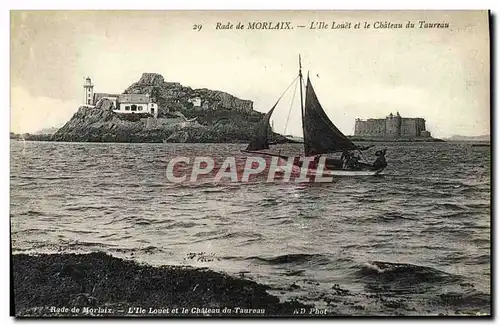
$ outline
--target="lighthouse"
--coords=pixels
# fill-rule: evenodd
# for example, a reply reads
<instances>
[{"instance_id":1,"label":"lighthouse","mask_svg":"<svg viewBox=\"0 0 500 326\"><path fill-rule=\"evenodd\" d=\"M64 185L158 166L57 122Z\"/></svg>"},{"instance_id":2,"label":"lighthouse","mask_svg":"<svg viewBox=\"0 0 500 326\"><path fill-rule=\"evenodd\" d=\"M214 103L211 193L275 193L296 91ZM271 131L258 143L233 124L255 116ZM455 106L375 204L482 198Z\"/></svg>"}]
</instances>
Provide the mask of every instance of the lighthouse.
<instances>
[{"instance_id":1,"label":"lighthouse","mask_svg":"<svg viewBox=\"0 0 500 326\"><path fill-rule=\"evenodd\" d=\"M93 85L90 77L87 77L83 86L84 88L84 103L87 105L92 105L93 103L93 89L94 85Z\"/></svg>"}]
</instances>

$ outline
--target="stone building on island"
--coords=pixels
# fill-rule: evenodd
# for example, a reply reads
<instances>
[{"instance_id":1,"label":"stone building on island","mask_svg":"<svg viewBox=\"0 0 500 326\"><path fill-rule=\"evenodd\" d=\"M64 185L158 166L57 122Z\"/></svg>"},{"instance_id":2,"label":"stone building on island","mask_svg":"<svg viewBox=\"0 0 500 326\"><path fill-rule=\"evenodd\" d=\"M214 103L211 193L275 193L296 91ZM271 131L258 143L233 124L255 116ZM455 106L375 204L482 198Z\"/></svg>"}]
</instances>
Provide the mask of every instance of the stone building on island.
<instances>
[{"instance_id":1,"label":"stone building on island","mask_svg":"<svg viewBox=\"0 0 500 326\"><path fill-rule=\"evenodd\" d=\"M103 99L111 100L113 112L126 114L143 113L149 114L156 118L158 117L158 105L155 100L148 94L119 94L97 93L93 93L93 85L90 77L87 77L83 86L84 88L84 102L86 106L94 106Z\"/></svg>"},{"instance_id":2,"label":"stone building on island","mask_svg":"<svg viewBox=\"0 0 500 326\"><path fill-rule=\"evenodd\" d=\"M425 123L425 119L421 118L402 118L398 112L395 116L392 113L384 119L372 119L362 120L358 118L355 122L355 136L374 138L430 138L431 136L430 132L426 130Z\"/></svg>"}]
</instances>

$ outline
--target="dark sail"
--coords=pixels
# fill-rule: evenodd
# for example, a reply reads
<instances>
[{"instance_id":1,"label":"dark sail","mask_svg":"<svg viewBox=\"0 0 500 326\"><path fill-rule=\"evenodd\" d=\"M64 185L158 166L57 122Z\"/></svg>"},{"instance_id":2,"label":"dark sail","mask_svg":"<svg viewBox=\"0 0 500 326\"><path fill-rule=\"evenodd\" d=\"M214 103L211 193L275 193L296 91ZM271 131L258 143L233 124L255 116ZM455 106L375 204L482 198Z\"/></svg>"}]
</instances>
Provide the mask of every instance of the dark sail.
<instances>
[{"instance_id":1,"label":"dark sail","mask_svg":"<svg viewBox=\"0 0 500 326\"><path fill-rule=\"evenodd\" d=\"M309 156L326 153L331 153L340 151L357 149L357 146L338 129L327 116L318 100L309 78L307 80L305 104L302 118L303 122L304 143L305 155Z\"/></svg>"},{"instance_id":2,"label":"dark sail","mask_svg":"<svg viewBox=\"0 0 500 326\"><path fill-rule=\"evenodd\" d=\"M249 144L246 150L252 150L252 151L265 149L269 149L268 134L270 127L270 118L275 108L278 103L276 103L268 113L264 117L259 123L255 130L254 137Z\"/></svg>"}]
</instances>

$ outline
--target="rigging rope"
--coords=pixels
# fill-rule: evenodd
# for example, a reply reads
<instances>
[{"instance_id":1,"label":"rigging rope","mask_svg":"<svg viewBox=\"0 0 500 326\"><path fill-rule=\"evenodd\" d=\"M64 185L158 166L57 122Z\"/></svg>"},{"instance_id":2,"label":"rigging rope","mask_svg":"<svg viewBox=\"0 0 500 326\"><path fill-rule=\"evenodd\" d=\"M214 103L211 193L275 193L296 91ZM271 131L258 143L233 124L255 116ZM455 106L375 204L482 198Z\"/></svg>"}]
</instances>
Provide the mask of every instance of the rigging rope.
<instances>
[{"instance_id":1,"label":"rigging rope","mask_svg":"<svg viewBox=\"0 0 500 326\"><path fill-rule=\"evenodd\" d=\"M291 112L293 105L297 90L297 83L298 85L297 81L295 84L294 93L293 93L290 106L286 121L284 131L284 135L286 135L287 127L289 120Z\"/></svg>"},{"instance_id":2,"label":"rigging rope","mask_svg":"<svg viewBox=\"0 0 500 326\"><path fill-rule=\"evenodd\" d=\"M299 77L298 75L292 82L285 90L278 99L275 105L276 106L281 99L289 89L296 81Z\"/></svg>"}]
</instances>

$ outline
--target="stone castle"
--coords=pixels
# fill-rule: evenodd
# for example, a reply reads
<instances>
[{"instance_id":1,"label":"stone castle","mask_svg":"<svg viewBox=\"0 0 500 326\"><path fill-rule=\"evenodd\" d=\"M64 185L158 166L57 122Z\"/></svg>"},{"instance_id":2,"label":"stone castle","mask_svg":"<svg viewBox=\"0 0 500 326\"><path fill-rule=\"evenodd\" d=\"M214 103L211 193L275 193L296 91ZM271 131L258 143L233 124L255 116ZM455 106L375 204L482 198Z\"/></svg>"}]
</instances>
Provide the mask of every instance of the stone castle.
<instances>
[{"instance_id":1,"label":"stone castle","mask_svg":"<svg viewBox=\"0 0 500 326\"><path fill-rule=\"evenodd\" d=\"M362 120L358 118L355 122L355 136L359 136L375 138L415 138L419 137L424 138L430 138L431 136L430 132L426 131L424 118L402 118L398 111L396 115L391 114L384 119L372 119Z\"/></svg>"}]
</instances>

